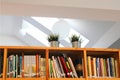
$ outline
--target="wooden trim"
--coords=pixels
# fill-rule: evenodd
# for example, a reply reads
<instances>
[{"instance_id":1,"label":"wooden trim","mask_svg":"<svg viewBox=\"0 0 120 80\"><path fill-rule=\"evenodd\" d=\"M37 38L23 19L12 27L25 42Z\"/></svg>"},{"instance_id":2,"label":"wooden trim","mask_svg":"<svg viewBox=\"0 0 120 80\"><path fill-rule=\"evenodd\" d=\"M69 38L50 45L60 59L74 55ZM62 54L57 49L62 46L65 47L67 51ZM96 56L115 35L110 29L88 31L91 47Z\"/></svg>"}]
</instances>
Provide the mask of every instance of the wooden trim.
<instances>
[{"instance_id":1,"label":"wooden trim","mask_svg":"<svg viewBox=\"0 0 120 80\"><path fill-rule=\"evenodd\" d=\"M39 56L37 52L36 57L36 76L38 79L39 74L38 76L39 70Z\"/></svg>"},{"instance_id":2,"label":"wooden trim","mask_svg":"<svg viewBox=\"0 0 120 80\"><path fill-rule=\"evenodd\" d=\"M6 76L6 70L7 58L7 48L4 48L4 56L3 69L3 80L5 80Z\"/></svg>"},{"instance_id":3,"label":"wooden trim","mask_svg":"<svg viewBox=\"0 0 120 80\"><path fill-rule=\"evenodd\" d=\"M49 76L49 60L48 62L49 56L49 51L50 50L46 49L46 80L48 80Z\"/></svg>"},{"instance_id":4,"label":"wooden trim","mask_svg":"<svg viewBox=\"0 0 120 80\"><path fill-rule=\"evenodd\" d=\"M87 57L86 59L87 55L86 49L84 49L84 74L85 78L88 78L87 72L88 74L87 69L87 59L86 61Z\"/></svg>"}]
</instances>

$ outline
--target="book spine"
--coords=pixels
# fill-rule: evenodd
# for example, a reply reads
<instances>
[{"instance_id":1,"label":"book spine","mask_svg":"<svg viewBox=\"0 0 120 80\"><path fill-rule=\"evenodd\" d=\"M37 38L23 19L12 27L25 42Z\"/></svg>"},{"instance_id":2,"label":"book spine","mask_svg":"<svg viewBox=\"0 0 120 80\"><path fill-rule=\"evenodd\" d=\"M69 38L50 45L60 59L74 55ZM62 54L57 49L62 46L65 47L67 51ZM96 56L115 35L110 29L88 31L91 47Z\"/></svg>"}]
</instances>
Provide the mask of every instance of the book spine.
<instances>
[{"instance_id":1,"label":"book spine","mask_svg":"<svg viewBox=\"0 0 120 80\"><path fill-rule=\"evenodd\" d=\"M61 75L64 79L65 75L62 64L60 60L60 57L58 55L57 59L58 57L59 66L60 64Z\"/></svg>"},{"instance_id":2,"label":"book spine","mask_svg":"<svg viewBox=\"0 0 120 80\"><path fill-rule=\"evenodd\" d=\"M66 77L70 78L70 75L67 67L65 61L63 57L60 57L61 62L65 73L66 75Z\"/></svg>"},{"instance_id":3,"label":"book spine","mask_svg":"<svg viewBox=\"0 0 120 80\"><path fill-rule=\"evenodd\" d=\"M109 58L107 58L107 71L108 77L111 77L110 70L110 65Z\"/></svg>"},{"instance_id":4,"label":"book spine","mask_svg":"<svg viewBox=\"0 0 120 80\"><path fill-rule=\"evenodd\" d=\"M15 69L16 79L18 76L18 55L16 53L16 56L15 60L16 58L15 65Z\"/></svg>"},{"instance_id":5,"label":"book spine","mask_svg":"<svg viewBox=\"0 0 120 80\"><path fill-rule=\"evenodd\" d=\"M88 56L88 67L89 73L89 77L92 77L92 73L91 62L91 58L92 57Z\"/></svg>"},{"instance_id":6,"label":"book spine","mask_svg":"<svg viewBox=\"0 0 120 80\"><path fill-rule=\"evenodd\" d=\"M93 58L93 74L94 72L93 76L96 77L96 58Z\"/></svg>"},{"instance_id":7,"label":"book spine","mask_svg":"<svg viewBox=\"0 0 120 80\"><path fill-rule=\"evenodd\" d=\"M96 66L97 76L98 78L100 76L99 71L100 73L99 69L100 65L99 67L99 58L96 58Z\"/></svg>"},{"instance_id":8,"label":"book spine","mask_svg":"<svg viewBox=\"0 0 120 80\"><path fill-rule=\"evenodd\" d=\"M54 65L53 60L51 60L53 73L53 77L56 78L57 78L56 75L55 69Z\"/></svg>"},{"instance_id":9,"label":"book spine","mask_svg":"<svg viewBox=\"0 0 120 80\"><path fill-rule=\"evenodd\" d=\"M118 64L116 58L115 60L115 72L117 78L118 76Z\"/></svg>"},{"instance_id":10,"label":"book spine","mask_svg":"<svg viewBox=\"0 0 120 80\"><path fill-rule=\"evenodd\" d=\"M112 57L110 57L109 60L110 72L111 77L113 77L113 70L112 61Z\"/></svg>"},{"instance_id":11,"label":"book spine","mask_svg":"<svg viewBox=\"0 0 120 80\"><path fill-rule=\"evenodd\" d=\"M78 75L77 74L74 66L71 58L69 57L68 56L68 60L72 69L73 73L73 75L76 77L74 78L78 78Z\"/></svg>"}]
</instances>

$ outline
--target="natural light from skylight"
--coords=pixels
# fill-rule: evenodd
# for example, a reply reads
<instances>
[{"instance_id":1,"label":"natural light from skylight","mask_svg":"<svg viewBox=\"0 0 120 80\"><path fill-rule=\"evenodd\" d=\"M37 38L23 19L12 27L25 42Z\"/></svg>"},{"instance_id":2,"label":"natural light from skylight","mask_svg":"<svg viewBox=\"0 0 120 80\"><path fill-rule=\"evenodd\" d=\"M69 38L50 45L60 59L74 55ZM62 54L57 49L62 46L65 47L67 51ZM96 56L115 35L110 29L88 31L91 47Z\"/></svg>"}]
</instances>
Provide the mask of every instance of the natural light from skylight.
<instances>
[{"instance_id":1,"label":"natural light from skylight","mask_svg":"<svg viewBox=\"0 0 120 80\"><path fill-rule=\"evenodd\" d=\"M23 21L21 32L23 35L23 32L25 36L26 33L30 35L42 43L47 46L49 46L47 39L47 35L40 30L36 27L35 27L30 23L24 20Z\"/></svg>"},{"instance_id":2,"label":"natural light from skylight","mask_svg":"<svg viewBox=\"0 0 120 80\"><path fill-rule=\"evenodd\" d=\"M43 27L47 28L49 31L55 33L52 31L57 31L57 27L58 29L59 36L60 35L64 35L66 34L66 36L63 38L59 37L61 38L60 41L63 40L67 42L67 44L69 43L71 45L70 39L69 39L71 35L76 34L76 35L80 35L80 38L82 38L83 42L82 41L81 47L84 47L88 44L89 40L82 35L73 28L71 27L73 26L68 25L69 29L67 28L66 27L67 27L67 24L69 23L65 22L66 23L61 26L61 24L59 27L59 23L62 23L60 22L64 23L64 19L62 20L58 18L53 18L39 17L31 17L32 19L36 21L40 24L44 26ZM27 35L26 34L26 33L30 35L35 39L42 43L43 44L45 45L43 46L49 46L49 42L48 42L47 38L49 34L46 33L41 30L39 29L41 28L38 28L31 23L30 23L25 20L23 20L22 29L20 31L23 36ZM62 43L60 43L60 47L64 47L66 45L62 45ZM65 31L65 27L66 28L66 32L67 33L65 33L63 32ZM57 24L57 25L54 24L58 23ZM60 32L64 33L62 34ZM70 47L72 46L67 46ZM53 30L54 29L56 30Z\"/></svg>"}]
</instances>

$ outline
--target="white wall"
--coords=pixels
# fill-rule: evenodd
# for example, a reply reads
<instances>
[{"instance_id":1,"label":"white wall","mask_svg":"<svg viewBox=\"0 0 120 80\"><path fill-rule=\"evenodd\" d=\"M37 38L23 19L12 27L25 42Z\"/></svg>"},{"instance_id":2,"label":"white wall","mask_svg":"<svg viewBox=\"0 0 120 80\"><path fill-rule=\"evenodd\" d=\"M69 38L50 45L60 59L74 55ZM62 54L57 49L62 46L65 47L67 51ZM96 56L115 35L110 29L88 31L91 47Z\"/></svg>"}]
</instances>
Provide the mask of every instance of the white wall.
<instances>
[{"instance_id":1,"label":"white wall","mask_svg":"<svg viewBox=\"0 0 120 80\"><path fill-rule=\"evenodd\" d=\"M6 35L0 34L0 46L26 46L28 44L26 44L15 37L10 35Z\"/></svg>"}]
</instances>

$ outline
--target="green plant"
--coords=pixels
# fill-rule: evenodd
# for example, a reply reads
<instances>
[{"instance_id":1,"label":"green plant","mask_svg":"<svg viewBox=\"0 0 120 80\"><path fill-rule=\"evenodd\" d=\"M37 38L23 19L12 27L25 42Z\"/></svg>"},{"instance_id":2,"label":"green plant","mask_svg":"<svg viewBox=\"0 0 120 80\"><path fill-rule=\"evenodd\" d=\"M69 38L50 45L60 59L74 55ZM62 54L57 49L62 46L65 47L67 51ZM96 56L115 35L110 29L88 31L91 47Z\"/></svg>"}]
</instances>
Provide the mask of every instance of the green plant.
<instances>
[{"instance_id":1,"label":"green plant","mask_svg":"<svg viewBox=\"0 0 120 80\"><path fill-rule=\"evenodd\" d=\"M59 35L57 34L51 34L48 36L48 40L49 42L54 41L58 41L59 37Z\"/></svg>"},{"instance_id":2,"label":"green plant","mask_svg":"<svg viewBox=\"0 0 120 80\"><path fill-rule=\"evenodd\" d=\"M73 34L70 38L70 40L71 42L78 41L82 42L82 38L81 40L79 35L78 37L76 34Z\"/></svg>"}]
</instances>

